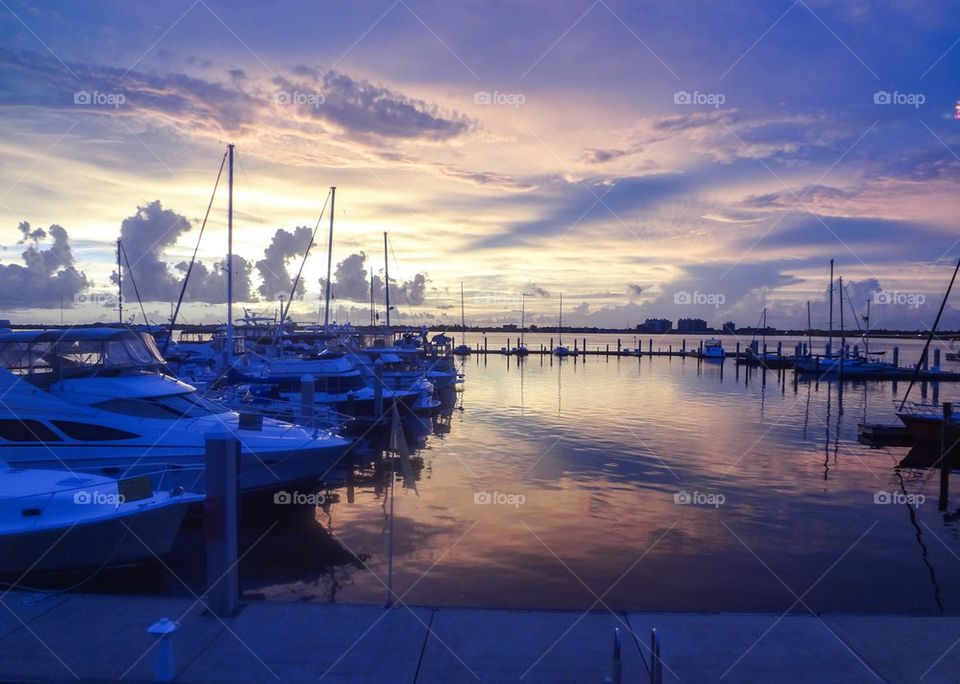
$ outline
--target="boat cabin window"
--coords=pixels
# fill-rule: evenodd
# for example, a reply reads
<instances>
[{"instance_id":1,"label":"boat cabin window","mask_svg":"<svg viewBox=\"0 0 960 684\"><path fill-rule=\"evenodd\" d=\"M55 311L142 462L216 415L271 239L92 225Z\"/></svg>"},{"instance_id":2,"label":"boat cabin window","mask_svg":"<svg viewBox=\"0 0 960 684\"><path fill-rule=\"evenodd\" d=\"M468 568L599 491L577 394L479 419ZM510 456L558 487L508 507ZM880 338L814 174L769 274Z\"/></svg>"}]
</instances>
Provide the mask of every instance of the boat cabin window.
<instances>
[{"instance_id":1,"label":"boat cabin window","mask_svg":"<svg viewBox=\"0 0 960 684\"><path fill-rule=\"evenodd\" d=\"M41 422L33 420L5 419L0 421L0 438L12 442L37 442L62 441L60 437L47 426Z\"/></svg>"},{"instance_id":2,"label":"boat cabin window","mask_svg":"<svg viewBox=\"0 0 960 684\"><path fill-rule=\"evenodd\" d=\"M114 371L132 368L154 367L164 363L152 338L147 334L140 335L129 331L107 337L89 339L76 337L72 339L67 334L49 339L11 340L0 342L0 360L7 369L17 374L38 374L53 373L54 377L83 375L104 371Z\"/></svg>"},{"instance_id":3,"label":"boat cabin window","mask_svg":"<svg viewBox=\"0 0 960 684\"><path fill-rule=\"evenodd\" d=\"M139 437L139 435L111 427L93 424L59 420L52 420L54 425L70 438L80 441L108 441L130 439Z\"/></svg>"},{"instance_id":4,"label":"boat cabin window","mask_svg":"<svg viewBox=\"0 0 960 684\"><path fill-rule=\"evenodd\" d=\"M229 409L215 402L211 401L192 393L184 394L139 398L112 399L94 404L97 408L121 414L144 418L169 419L196 418L218 414L228 413Z\"/></svg>"}]
</instances>

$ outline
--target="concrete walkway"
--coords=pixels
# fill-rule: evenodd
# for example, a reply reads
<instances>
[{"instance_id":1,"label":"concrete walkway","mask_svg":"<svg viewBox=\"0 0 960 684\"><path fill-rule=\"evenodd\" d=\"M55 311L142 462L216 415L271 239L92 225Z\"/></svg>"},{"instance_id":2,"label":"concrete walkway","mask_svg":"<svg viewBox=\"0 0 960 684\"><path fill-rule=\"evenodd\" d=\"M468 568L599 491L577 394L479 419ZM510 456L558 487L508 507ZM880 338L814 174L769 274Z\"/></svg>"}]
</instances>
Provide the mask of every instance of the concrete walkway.
<instances>
[{"instance_id":1,"label":"concrete walkway","mask_svg":"<svg viewBox=\"0 0 960 684\"><path fill-rule=\"evenodd\" d=\"M759 614L626 613L543 611L400 607L387 611L375 606L289 603L248 603L237 616L223 621L205 614L203 607L190 600L106 595L56 595L47 597L15 592L0 597L0 681L152 681L156 648L146 627L164 616L182 623L173 640L177 682L516 682L603 682L610 676L614 627L623 631L623 682L649 682L645 662L651 627L661 634L665 681L712 682L960 682L960 617L934 617L825 615L820 617Z\"/></svg>"}]
</instances>

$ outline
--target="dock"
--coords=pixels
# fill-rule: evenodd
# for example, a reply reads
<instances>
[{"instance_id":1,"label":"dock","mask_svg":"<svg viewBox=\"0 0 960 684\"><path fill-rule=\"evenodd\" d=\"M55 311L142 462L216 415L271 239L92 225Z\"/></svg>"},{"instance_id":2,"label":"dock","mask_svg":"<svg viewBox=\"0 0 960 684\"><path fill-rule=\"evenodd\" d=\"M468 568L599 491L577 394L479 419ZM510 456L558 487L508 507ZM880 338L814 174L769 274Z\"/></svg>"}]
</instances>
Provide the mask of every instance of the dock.
<instances>
[{"instance_id":1,"label":"dock","mask_svg":"<svg viewBox=\"0 0 960 684\"><path fill-rule=\"evenodd\" d=\"M79 594L40 595L16 591L0 596L0 680L5 682L154 681L160 642L146 628L164 616L180 624L169 640L173 682L395 682L399 683L494 682L612 682L614 629L621 630L621 682L649 682L651 630L657 629L661 647L663 681L786 682L954 682L960 669L960 617L811 614L715 614L601 611L509 610L399 606L389 609L369 605L254 602L243 605L237 616L223 619L207 615L199 599Z\"/></svg>"}]
</instances>

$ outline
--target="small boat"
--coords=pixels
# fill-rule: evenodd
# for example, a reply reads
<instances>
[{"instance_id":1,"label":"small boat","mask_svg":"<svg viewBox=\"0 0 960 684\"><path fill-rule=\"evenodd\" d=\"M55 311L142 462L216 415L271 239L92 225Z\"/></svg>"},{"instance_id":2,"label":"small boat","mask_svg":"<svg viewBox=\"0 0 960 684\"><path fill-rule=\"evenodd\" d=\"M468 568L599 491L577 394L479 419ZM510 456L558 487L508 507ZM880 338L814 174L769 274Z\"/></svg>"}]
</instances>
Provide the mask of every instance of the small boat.
<instances>
[{"instance_id":1,"label":"small boat","mask_svg":"<svg viewBox=\"0 0 960 684\"><path fill-rule=\"evenodd\" d=\"M521 336L516 347L503 349L503 353L507 355L512 355L520 357L525 357L529 355L529 351L524 341L525 321L525 293L521 293L521 327L520 325Z\"/></svg>"},{"instance_id":2,"label":"small boat","mask_svg":"<svg viewBox=\"0 0 960 684\"><path fill-rule=\"evenodd\" d=\"M11 469L0 461L0 575L11 575L29 572L53 572L131 564L162 557L171 550L188 506L203 501L203 496L178 490L164 491L154 486L149 475L122 480L96 475L37 469Z\"/></svg>"},{"instance_id":3,"label":"small boat","mask_svg":"<svg viewBox=\"0 0 960 684\"><path fill-rule=\"evenodd\" d=\"M461 282L461 325L462 329L461 344L453 348L452 353L457 356L467 356L473 352L465 342L464 337L466 329L465 319L464 298L463 282Z\"/></svg>"},{"instance_id":4,"label":"small boat","mask_svg":"<svg viewBox=\"0 0 960 684\"><path fill-rule=\"evenodd\" d=\"M701 357L707 360L719 360L721 361L725 359L725 351L722 345L722 341L717 338L711 338L703 341Z\"/></svg>"},{"instance_id":5,"label":"small boat","mask_svg":"<svg viewBox=\"0 0 960 684\"><path fill-rule=\"evenodd\" d=\"M914 439L919 442L934 442L939 443L943 437L944 427L944 418L941 407L936 405L913 403L909 408L905 408L897 412L898 417ZM954 444L960 437L960 416L955 415L949 419L947 430L947 440Z\"/></svg>"},{"instance_id":6,"label":"small boat","mask_svg":"<svg viewBox=\"0 0 960 684\"><path fill-rule=\"evenodd\" d=\"M575 356L579 353L576 349L570 350L567 346L563 345L562 338L562 292L560 295L560 310L558 327L559 341L558 339L559 345L553 349L553 355L562 358L571 356Z\"/></svg>"}]
</instances>

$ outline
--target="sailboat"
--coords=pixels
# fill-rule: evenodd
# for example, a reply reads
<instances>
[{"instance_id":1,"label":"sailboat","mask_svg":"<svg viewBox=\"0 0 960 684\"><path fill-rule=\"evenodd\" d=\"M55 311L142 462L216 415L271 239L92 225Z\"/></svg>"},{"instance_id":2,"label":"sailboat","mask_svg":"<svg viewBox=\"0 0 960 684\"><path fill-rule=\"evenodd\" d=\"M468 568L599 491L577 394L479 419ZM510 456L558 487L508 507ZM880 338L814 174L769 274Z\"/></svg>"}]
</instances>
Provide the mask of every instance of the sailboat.
<instances>
[{"instance_id":1,"label":"sailboat","mask_svg":"<svg viewBox=\"0 0 960 684\"><path fill-rule=\"evenodd\" d=\"M569 348L563 345L562 336L562 332L563 328L562 323L562 312L563 308L562 297L562 292L560 295L560 308L558 328L559 338L558 342L559 342L558 346L553 349L553 354L558 357L566 357L577 354L576 350L571 351Z\"/></svg>"},{"instance_id":2,"label":"sailboat","mask_svg":"<svg viewBox=\"0 0 960 684\"><path fill-rule=\"evenodd\" d=\"M465 318L463 282L461 280L461 326L462 330L461 337L461 344L455 347L452 352L454 355L463 356L471 355L471 349L465 342L465 333L466 329Z\"/></svg>"},{"instance_id":3,"label":"sailboat","mask_svg":"<svg viewBox=\"0 0 960 684\"><path fill-rule=\"evenodd\" d=\"M502 348L502 353L506 355L514 355L520 357L529 355L529 351L524 342L525 320L525 293L521 293L521 321L520 330L521 336L516 347L506 347Z\"/></svg>"}]
</instances>

